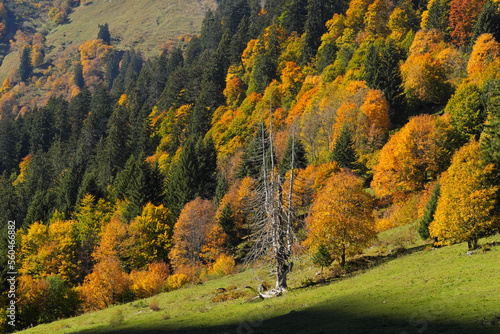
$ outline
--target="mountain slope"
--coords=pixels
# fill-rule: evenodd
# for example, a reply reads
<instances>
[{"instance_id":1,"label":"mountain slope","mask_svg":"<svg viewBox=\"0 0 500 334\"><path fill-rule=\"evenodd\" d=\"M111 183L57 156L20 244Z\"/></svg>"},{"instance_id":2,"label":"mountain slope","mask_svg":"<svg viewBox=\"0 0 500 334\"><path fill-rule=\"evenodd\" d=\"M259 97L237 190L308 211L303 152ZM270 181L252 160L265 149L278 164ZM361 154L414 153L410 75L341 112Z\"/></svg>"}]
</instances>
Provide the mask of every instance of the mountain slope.
<instances>
[{"instance_id":1,"label":"mountain slope","mask_svg":"<svg viewBox=\"0 0 500 334\"><path fill-rule=\"evenodd\" d=\"M69 23L58 26L47 37L46 44L51 50L50 54L80 43L85 40L95 39L98 32L98 24L109 23L111 36L117 48L122 49L134 48L141 51L147 56L157 55L161 52L160 46L170 40L175 40L180 36L199 32L205 11L209 8L215 9L215 0L170 0L166 1L158 0L127 0L123 1L111 0L95 0L75 9L69 17Z\"/></svg>"},{"instance_id":2,"label":"mountain slope","mask_svg":"<svg viewBox=\"0 0 500 334\"><path fill-rule=\"evenodd\" d=\"M316 269L305 263L300 264L290 278L291 291L282 297L247 303L240 299L218 303L209 301L217 288L235 285L241 288L248 284L255 286L266 276L263 269L252 269L245 272L176 291L159 295L150 299L117 306L101 311L32 328L22 333L51 333L61 329L66 333L155 333L164 332L187 333L402 333L498 333L500 329L499 296L496 292L500 287L500 272L497 264L500 256L499 235L480 241L494 245L488 253L479 251L470 256L465 254L467 247L465 243L424 252L420 242L409 244L408 254L398 257L386 255L387 262L353 277L347 277L326 285L321 284L305 288L300 287L302 278L313 276ZM398 234L405 235L411 230L411 225L381 233L378 245L392 247L397 245ZM151 312L148 307L154 298L159 302L160 312Z\"/></svg>"}]
</instances>

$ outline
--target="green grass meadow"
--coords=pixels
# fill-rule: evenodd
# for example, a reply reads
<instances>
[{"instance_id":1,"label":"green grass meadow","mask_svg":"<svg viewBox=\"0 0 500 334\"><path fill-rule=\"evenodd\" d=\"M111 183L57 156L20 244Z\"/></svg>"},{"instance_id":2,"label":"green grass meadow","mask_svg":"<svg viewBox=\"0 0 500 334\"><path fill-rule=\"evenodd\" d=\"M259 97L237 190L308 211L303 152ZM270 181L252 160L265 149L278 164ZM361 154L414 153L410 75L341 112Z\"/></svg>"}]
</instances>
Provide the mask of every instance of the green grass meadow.
<instances>
[{"instance_id":1,"label":"green grass meadow","mask_svg":"<svg viewBox=\"0 0 500 334\"><path fill-rule=\"evenodd\" d=\"M253 295L223 302L210 301L219 287L235 286L244 291L250 292L243 286L250 285L255 287L263 280L272 281L263 268L248 268L240 273L206 282L200 285L191 285L176 291L161 294L151 298L109 308L105 310L28 329L22 333L253 333L396 333L400 334L421 333L500 333L500 235L480 240L482 244L490 244L489 251L479 250L471 255L466 255L467 247L464 243L436 249L425 245L415 237L415 226L411 225L381 233L378 240L367 252L373 255L368 258L380 258L371 267L330 279L325 282L303 287L306 277L315 282L318 268L311 266L306 256L302 257L294 272L290 276L288 293L281 297L263 300L251 300ZM396 255L394 250L406 243L406 251ZM154 312L149 308L154 299L158 304L159 310Z\"/></svg>"}]
</instances>

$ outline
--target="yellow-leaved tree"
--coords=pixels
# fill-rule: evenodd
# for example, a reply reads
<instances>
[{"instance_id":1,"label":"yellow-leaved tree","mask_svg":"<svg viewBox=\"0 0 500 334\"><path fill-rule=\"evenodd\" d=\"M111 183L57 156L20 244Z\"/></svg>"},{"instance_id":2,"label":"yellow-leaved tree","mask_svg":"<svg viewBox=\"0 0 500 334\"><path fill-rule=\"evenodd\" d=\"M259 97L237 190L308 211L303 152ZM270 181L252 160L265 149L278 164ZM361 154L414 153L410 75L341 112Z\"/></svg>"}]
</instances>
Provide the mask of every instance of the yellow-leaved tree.
<instances>
[{"instance_id":1,"label":"yellow-leaved tree","mask_svg":"<svg viewBox=\"0 0 500 334\"><path fill-rule=\"evenodd\" d=\"M313 253L321 247L326 247L329 252L343 267L345 263L346 257L357 253L376 236L374 228L374 218L372 210L372 198L363 188L363 180L351 172L339 172L328 179L311 208L310 213L306 221L309 233L305 243Z\"/></svg>"},{"instance_id":2,"label":"yellow-leaved tree","mask_svg":"<svg viewBox=\"0 0 500 334\"><path fill-rule=\"evenodd\" d=\"M470 249L477 249L479 238L497 230L500 225L498 218L493 212L496 201L496 195L499 187L491 184L494 170L494 164L484 164L479 143L473 140L454 154L450 168L443 175L440 182L441 186L441 192L433 222L428 226L431 237L437 238L439 244L447 244L467 241Z\"/></svg>"},{"instance_id":3,"label":"yellow-leaved tree","mask_svg":"<svg viewBox=\"0 0 500 334\"><path fill-rule=\"evenodd\" d=\"M146 269L151 262L166 261L173 242L173 227L174 223L170 210L162 205L156 206L150 203L143 207L142 214L134 219L130 224L129 229L131 241L130 253L130 257L129 261L132 268L141 269Z\"/></svg>"}]
</instances>

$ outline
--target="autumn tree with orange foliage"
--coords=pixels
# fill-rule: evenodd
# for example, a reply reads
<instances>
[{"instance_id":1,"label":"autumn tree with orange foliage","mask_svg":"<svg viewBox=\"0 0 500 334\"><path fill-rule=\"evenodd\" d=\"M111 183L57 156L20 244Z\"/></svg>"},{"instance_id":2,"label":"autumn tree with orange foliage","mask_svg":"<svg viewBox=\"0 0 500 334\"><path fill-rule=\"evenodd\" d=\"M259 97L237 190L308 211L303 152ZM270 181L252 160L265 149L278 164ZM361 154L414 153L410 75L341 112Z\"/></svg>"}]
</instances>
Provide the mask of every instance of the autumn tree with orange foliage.
<instances>
[{"instance_id":1,"label":"autumn tree with orange foliage","mask_svg":"<svg viewBox=\"0 0 500 334\"><path fill-rule=\"evenodd\" d=\"M198 266L211 261L215 260L217 255L222 249L216 249L216 247L222 246L225 237L221 229L218 229L218 225L215 218L215 210L211 201L198 198L185 205L174 227L174 245L169 254L170 261L172 265L176 270L183 266L190 265Z\"/></svg>"},{"instance_id":2,"label":"autumn tree with orange foliage","mask_svg":"<svg viewBox=\"0 0 500 334\"><path fill-rule=\"evenodd\" d=\"M497 75L500 66L499 47L499 41L496 41L492 34L483 34L478 37L475 43L472 50L467 67L467 72L470 78L480 84Z\"/></svg>"},{"instance_id":3,"label":"autumn tree with orange foliage","mask_svg":"<svg viewBox=\"0 0 500 334\"><path fill-rule=\"evenodd\" d=\"M92 273L86 276L83 284L81 287L81 291L85 309L90 310L96 310L103 309L115 303L129 301L133 299L130 290L130 278L124 270L119 258L121 254L125 254L127 228L125 224L121 222L121 215L115 215L103 228L101 240L97 249L93 252L92 256L97 263L93 268Z\"/></svg>"},{"instance_id":4,"label":"autumn tree with orange foliage","mask_svg":"<svg viewBox=\"0 0 500 334\"><path fill-rule=\"evenodd\" d=\"M309 234L305 243L313 253L322 245L327 247L329 251L343 268L347 257L356 254L372 240L376 235L374 228L374 217L372 211L373 198L364 190L363 180L350 172L340 172L329 178L311 207L310 214L306 220Z\"/></svg>"},{"instance_id":5,"label":"autumn tree with orange foliage","mask_svg":"<svg viewBox=\"0 0 500 334\"><path fill-rule=\"evenodd\" d=\"M448 80L446 65L439 55L446 47L444 40L444 35L436 30L426 31L422 30L417 33L411 46L408 58L401 67L401 72L403 79L403 83L404 91L409 101L413 104L441 104L449 98L452 92L452 86Z\"/></svg>"},{"instance_id":6,"label":"autumn tree with orange foliage","mask_svg":"<svg viewBox=\"0 0 500 334\"><path fill-rule=\"evenodd\" d=\"M451 35L453 42L460 46L466 45L471 39L475 22L478 16L481 11L486 0L452 0L450 9L449 24L451 30Z\"/></svg>"},{"instance_id":7,"label":"autumn tree with orange foliage","mask_svg":"<svg viewBox=\"0 0 500 334\"><path fill-rule=\"evenodd\" d=\"M441 172L447 168L453 148L454 131L449 114L440 117L427 115L421 115L412 118L402 129L391 137L389 141L382 149L378 163L374 168L374 177L371 185L377 196L388 196L405 197L414 192L422 190L427 182L436 178Z\"/></svg>"},{"instance_id":8,"label":"autumn tree with orange foliage","mask_svg":"<svg viewBox=\"0 0 500 334\"><path fill-rule=\"evenodd\" d=\"M494 164L484 164L480 144L473 139L453 155L452 163L448 170L443 175L440 181L441 191L433 222L429 226L430 236L438 239L438 244L446 244L467 241L469 249L478 249L478 239L489 234L497 232L500 225L497 215L494 211L497 199L498 186L492 184L494 173Z\"/></svg>"}]
</instances>

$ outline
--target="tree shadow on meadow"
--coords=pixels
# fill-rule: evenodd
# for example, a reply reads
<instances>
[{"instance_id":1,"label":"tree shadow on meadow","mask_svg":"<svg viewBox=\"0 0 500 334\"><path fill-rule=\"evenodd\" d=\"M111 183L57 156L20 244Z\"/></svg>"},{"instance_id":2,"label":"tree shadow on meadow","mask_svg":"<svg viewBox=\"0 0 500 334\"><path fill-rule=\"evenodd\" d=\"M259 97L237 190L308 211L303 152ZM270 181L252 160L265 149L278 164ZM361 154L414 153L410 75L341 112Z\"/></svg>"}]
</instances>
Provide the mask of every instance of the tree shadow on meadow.
<instances>
[{"instance_id":1,"label":"tree shadow on meadow","mask_svg":"<svg viewBox=\"0 0 500 334\"><path fill-rule=\"evenodd\" d=\"M112 328L106 327L78 332L82 334L99 333L107 334L124 333L136 334L135 333L151 334L155 333L202 334L218 333L223 334L262 334L273 333L293 334L297 333L318 334L324 333L349 334L367 333L374 334L394 333L399 334L449 334L500 334L500 316L490 319L479 320L473 324L450 321L433 321L417 314L406 319L388 316L372 317L366 317L360 314L354 314L339 310L324 310L314 307L309 309L298 311L292 311L288 314L272 318L266 319L265 309L261 309L259 314L247 314L246 319L219 326L192 326L179 321L169 324L169 320L147 324L128 326Z\"/></svg>"}]
</instances>

